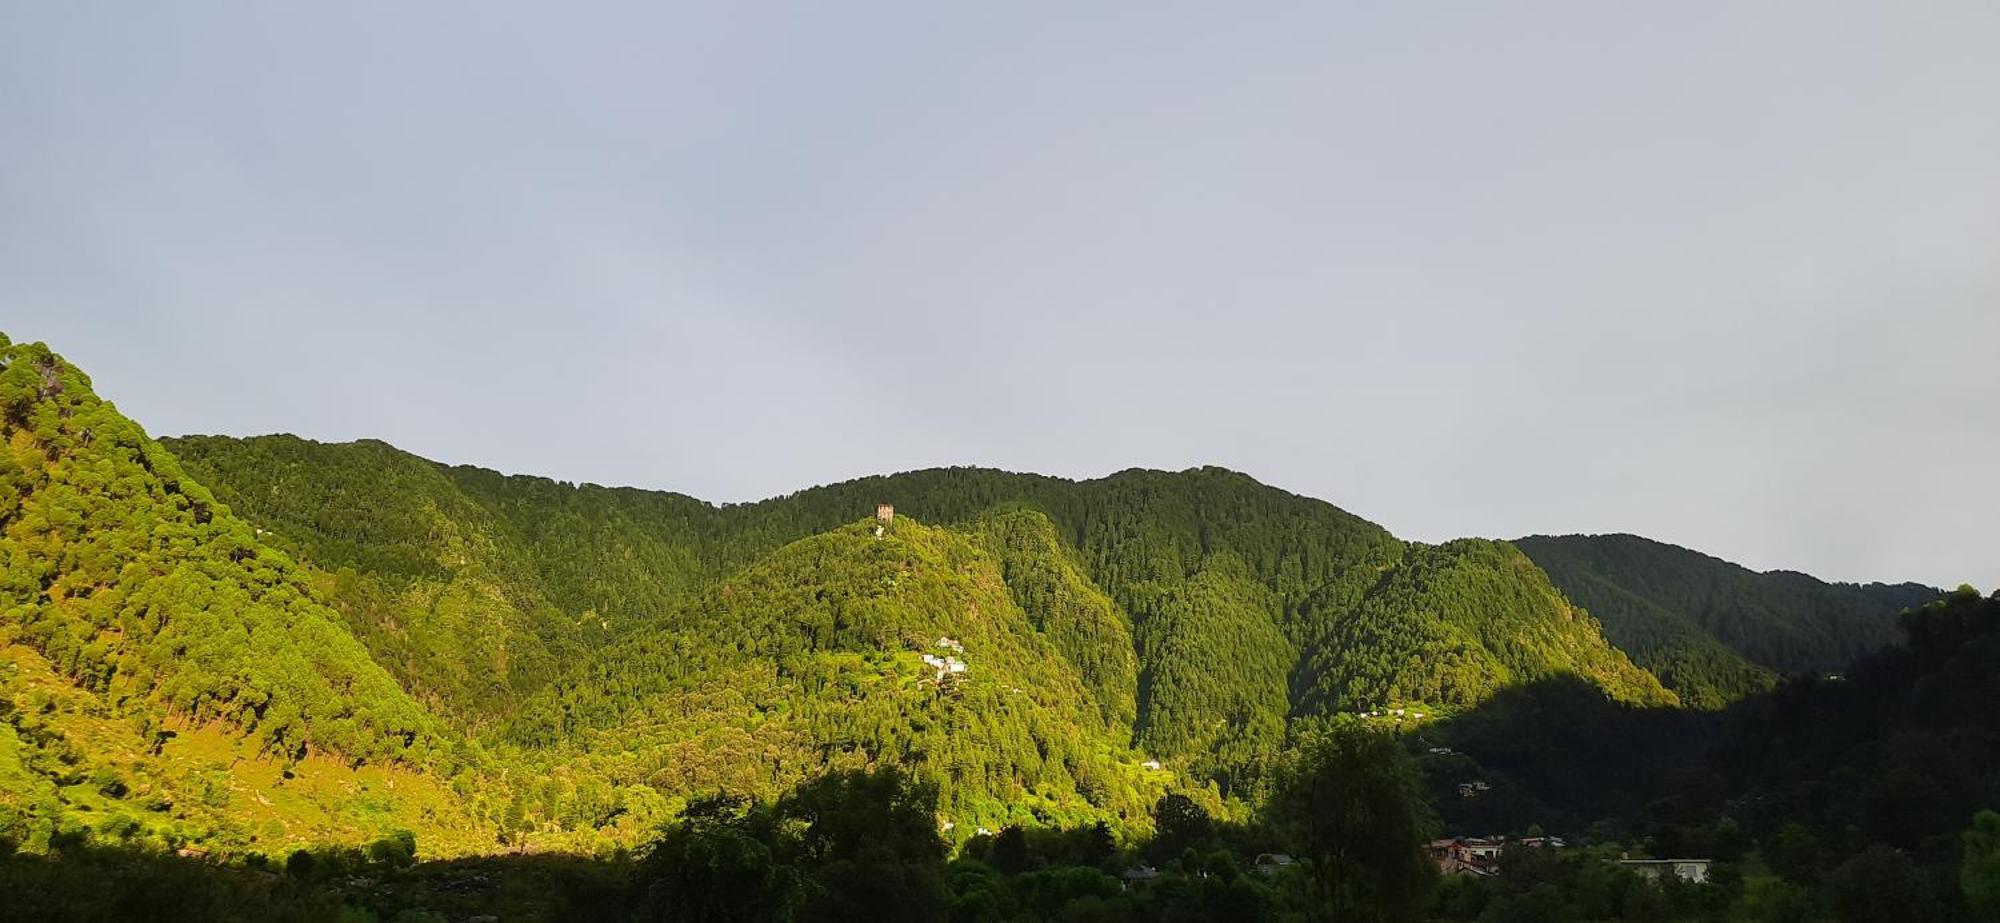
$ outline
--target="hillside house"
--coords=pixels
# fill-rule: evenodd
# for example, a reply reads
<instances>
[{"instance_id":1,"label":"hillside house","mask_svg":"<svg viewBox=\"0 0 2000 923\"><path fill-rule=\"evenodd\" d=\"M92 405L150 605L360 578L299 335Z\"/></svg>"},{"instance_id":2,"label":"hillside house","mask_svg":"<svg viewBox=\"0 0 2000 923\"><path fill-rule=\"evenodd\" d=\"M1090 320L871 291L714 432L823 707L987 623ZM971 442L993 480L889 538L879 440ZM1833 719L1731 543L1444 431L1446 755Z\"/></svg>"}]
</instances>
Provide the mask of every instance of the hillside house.
<instances>
[{"instance_id":1,"label":"hillside house","mask_svg":"<svg viewBox=\"0 0 2000 923\"><path fill-rule=\"evenodd\" d=\"M924 652L920 657L924 663L935 671L935 680L941 683L966 672L967 664L963 661L951 656L939 656Z\"/></svg>"},{"instance_id":2,"label":"hillside house","mask_svg":"<svg viewBox=\"0 0 2000 923\"><path fill-rule=\"evenodd\" d=\"M1497 873L1498 860L1505 846L1504 838L1448 837L1432 841L1425 849L1443 875L1466 874L1484 877Z\"/></svg>"},{"instance_id":3,"label":"hillside house","mask_svg":"<svg viewBox=\"0 0 2000 923\"><path fill-rule=\"evenodd\" d=\"M1534 836L1511 840L1503 836L1484 837L1450 837L1434 840L1426 846L1426 850L1443 874L1466 874L1486 876L1497 873L1499 859L1509 848L1559 849L1567 844L1560 837Z\"/></svg>"},{"instance_id":4,"label":"hillside house","mask_svg":"<svg viewBox=\"0 0 2000 923\"><path fill-rule=\"evenodd\" d=\"M876 508L875 517L878 522L885 525L893 521L894 513L894 509L892 505L887 503L878 503Z\"/></svg>"},{"instance_id":5,"label":"hillside house","mask_svg":"<svg viewBox=\"0 0 2000 923\"><path fill-rule=\"evenodd\" d=\"M1291 855L1282 853L1265 853L1256 856L1253 865L1253 870L1260 874L1268 876L1278 874L1282 869L1295 865L1296 861Z\"/></svg>"},{"instance_id":6,"label":"hillside house","mask_svg":"<svg viewBox=\"0 0 2000 923\"><path fill-rule=\"evenodd\" d=\"M1677 859L1620 859L1618 864L1650 880L1657 881L1670 875L1692 883L1705 883L1708 879L1711 859L1699 859L1681 858Z\"/></svg>"},{"instance_id":7,"label":"hillside house","mask_svg":"<svg viewBox=\"0 0 2000 923\"><path fill-rule=\"evenodd\" d=\"M1134 883L1143 884L1149 883L1159 877L1160 872L1154 867L1141 863L1120 872L1121 890L1128 890Z\"/></svg>"}]
</instances>

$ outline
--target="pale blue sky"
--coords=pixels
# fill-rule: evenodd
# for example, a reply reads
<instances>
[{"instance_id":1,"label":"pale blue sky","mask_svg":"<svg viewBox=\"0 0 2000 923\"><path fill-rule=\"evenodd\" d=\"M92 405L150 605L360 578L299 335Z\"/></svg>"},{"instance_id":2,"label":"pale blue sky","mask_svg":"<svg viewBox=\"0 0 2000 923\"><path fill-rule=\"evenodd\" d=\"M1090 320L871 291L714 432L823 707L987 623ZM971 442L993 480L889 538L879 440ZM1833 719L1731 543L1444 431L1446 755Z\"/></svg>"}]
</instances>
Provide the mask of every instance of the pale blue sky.
<instances>
[{"instance_id":1,"label":"pale blue sky","mask_svg":"<svg viewBox=\"0 0 2000 923\"><path fill-rule=\"evenodd\" d=\"M1353 510L1412 538L1584 531L1636 531L1764 568L1789 566L1833 578L2000 582L2000 3L990 4L980 13L945 5L88 4L0 0L0 330L54 344L154 433L290 431L330 441L373 436L442 460L741 501L867 473L962 462L1085 477L1133 466L1225 465Z\"/></svg>"}]
</instances>

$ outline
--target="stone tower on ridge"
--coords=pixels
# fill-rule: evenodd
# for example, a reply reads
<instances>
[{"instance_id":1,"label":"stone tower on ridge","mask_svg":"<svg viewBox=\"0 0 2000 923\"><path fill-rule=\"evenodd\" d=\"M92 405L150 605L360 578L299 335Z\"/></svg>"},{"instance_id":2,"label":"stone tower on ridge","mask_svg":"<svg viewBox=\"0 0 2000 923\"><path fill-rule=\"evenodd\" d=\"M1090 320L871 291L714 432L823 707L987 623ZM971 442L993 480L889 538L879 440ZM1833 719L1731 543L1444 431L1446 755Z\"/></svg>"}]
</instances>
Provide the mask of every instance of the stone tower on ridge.
<instances>
[{"instance_id":1,"label":"stone tower on ridge","mask_svg":"<svg viewBox=\"0 0 2000 923\"><path fill-rule=\"evenodd\" d=\"M892 505L887 503L878 503L875 512L875 517L879 523L886 524L892 522L894 515L894 509Z\"/></svg>"}]
</instances>

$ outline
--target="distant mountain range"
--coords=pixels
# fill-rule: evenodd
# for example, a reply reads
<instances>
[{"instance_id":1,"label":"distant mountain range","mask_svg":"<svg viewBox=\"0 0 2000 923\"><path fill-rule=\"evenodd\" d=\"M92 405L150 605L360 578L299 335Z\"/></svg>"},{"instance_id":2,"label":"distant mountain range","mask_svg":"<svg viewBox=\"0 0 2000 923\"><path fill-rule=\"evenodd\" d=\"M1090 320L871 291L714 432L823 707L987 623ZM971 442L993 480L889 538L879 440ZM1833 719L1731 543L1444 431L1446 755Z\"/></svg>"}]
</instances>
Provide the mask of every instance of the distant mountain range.
<instances>
[{"instance_id":1,"label":"distant mountain range","mask_svg":"<svg viewBox=\"0 0 2000 923\"><path fill-rule=\"evenodd\" d=\"M1770 686L1779 674L1838 671L1857 657L1890 643L1897 635L1891 614L1938 599L1942 590L1914 583L1878 584L1827 583L1801 573L1785 571L1758 572L1681 547L1623 535L1530 536L1513 542L1542 568L1567 597L1600 618L1607 637L1694 706L1715 707Z\"/></svg>"},{"instance_id":2,"label":"distant mountain range","mask_svg":"<svg viewBox=\"0 0 2000 923\"><path fill-rule=\"evenodd\" d=\"M572 484L431 462L375 440L330 445L289 436L152 438L93 393L88 377L39 344L0 343L0 561L0 834L31 847L81 827L165 843L267 853L412 829L428 854L479 852L505 845L581 849L629 845L697 792L778 790L827 767L899 762L940 787L940 814L963 836L984 825L1106 822L1139 830L1160 794L1181 791L1224 816L1241 811L1297 729L1342 714L1416 723L1474 708L1504 690L1544 680L1578 680L1630 708L1719 708L1796 671L1829 671L1892 639L1897 611L1940 595L1933 587L1829 584L1800 574L1759 572L1629 535L1412 543L1338 508L1222 469L1132 470L1085 482L968 467L863 478L750 504L716 505L676 493Z\"/></svg>"}]
</instances>

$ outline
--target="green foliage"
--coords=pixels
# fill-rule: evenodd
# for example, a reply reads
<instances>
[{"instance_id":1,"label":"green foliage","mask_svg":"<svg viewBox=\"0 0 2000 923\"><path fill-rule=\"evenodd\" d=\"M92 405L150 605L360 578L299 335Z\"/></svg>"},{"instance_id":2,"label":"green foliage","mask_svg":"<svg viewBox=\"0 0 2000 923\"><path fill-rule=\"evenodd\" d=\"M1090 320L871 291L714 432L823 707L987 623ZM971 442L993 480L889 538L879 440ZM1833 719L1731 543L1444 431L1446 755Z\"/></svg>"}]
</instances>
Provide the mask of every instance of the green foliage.
<instances>
[{"instance_id":1,"label":"green foliage","mask_svg":"<svg viewBox=\"0 0 2000 923\"><path fill-rule=\"evenodd\" d=\"M1696 707L1713 708L1771 687L1776 674L1839 670L1855 657L1890 643L1895 637L1894 612L1933 600L1940 591L1914 584L1829 584L1795 572L1760 573L1693 551L1628 535L1528 537L1514 543L1540 566L1563 592L1602 620L1606 636Z\"/></svg>"},{"instance_id":2,"label":"green foliage","mask_svg":"<svg viewBox=\"0 0 2000 923\"><path fill-rule=\"evenodd\" d=\"M1874 923L1885 920L1925 921L1939 919L1938 911L1922 880L1918 867L1905 853L1885 845L1875 844L1844 862L1830 873L1828 882L1835 918L1843 923Z\"/></svg>"},{"instance_id":3,"label":"green foliage","mask_svg":"<svg viewBox=\"0 0 2000 923\"><path fill-rule=\"evenodd\" d=\"M639 867L650 909L661 919L699 921L759 920L788 918L802 886L796 870L778 863L770 842L778 836L775 820L767 808L742 797L717 796L694 800L682 813L678 822L651 848Z\"/></svg>"},{"instance_id":4,"label":"green foliage","mask_svg":"<svg viewBox=\"0 0 2000 923\"><path fill-rule=\"evenodd\" d=\"M314 581L375 658L432 707L475 723L507 715L515 698L539 689L604 633L601 620L585 621L588 603L564 612L539 568L552 557L538 555L537 536L524 535L504 513L512 507L486 505L458 486L452 471L374 441L331 446L282 435L243 440L197 436L164 440L198 480L216 486L217 496L256 522L261 540L303 559L321 571ZM656 586L652 581L634 579L634 586Z\"/></svg>"},{"instance_id":5,"label":"green foliage","mask_svg":"<svg viewBox=\"0 0 2000 923\"><path fill-rule=\"evenodd\" d=\"M425 760L436 743L434 722L353 640L296 563L260 542L256 532L183 472L177 460L91 391L88 378L37 343L0 349L0 608L0 640L31 646L72 680L132 713L173 713L195 720L226 719L255 734L270 751L301 756L310 747L362 758Z\"/></svg>"},{"instance_id":6,"label":"green foliage","mask_svg":"<svg viewBox=\"0 0 2000 923\"><path fill-rule=\"evenodd\" d=\"M1075 668L1094 697L1107 724L1114 727L1130 727L1136 719L1137 658L1128 620L1107 595L1089 580L1076 556L1062 541L1049 517L1033 510L1014 510L982 518L973 524L973 533L999 564L1003 582L1028 619Z\"/></svg>"},{"instance_id":7,"label":"green foliage","mask_svg":"<svg viewBox=\"0 0 2000 923\"><path fill-rule=\"evenodd\" d=\"M1325 707L1350 709L1408 702L1460 708L1478 703L1507 686L1558 676L1581 676L1617 701L1653 705L1674 704L1674 696L1605 641L1591 615L1571 605L1526 557L1506 543L1469 539L1438 546L1412 545L1402 562L1385 573L1350 612L1325 618L1325 638L1314 645L1306 667L1312 683L1305 700Z\"/></svg>"},{"instance_id":8,"label":"green foliage","mask_svg":"<svg viewBox=\"0 0 2000 923\"><path fill-rule=\"evenodd\" d=\"M1913 908L1980 906L1981 831L1958 835L2000 774L1993 602L1965 592L1905 618L1910 643L1828 677L1772 685L1778 671L1827 670L1887 640L1891 611L1931 590L1820 584L1797 574L1759 574L1629 536L1408 544L1344 511L1217 469L1129 471L1085 482L959 467L860 479L751 504L717 506L676 494L572 484L436 464L373 441L329 446L292 437L148 439L45 347L7 344L0 353L0 836L26 854L7 873L69 882L39 857L92 852L139 894L168 880L284 917L458 918L474 915L415 853L623 848L678 811L645 860L557 872L535 914L638 905L681 918L1159 919L1412 918L1430 877L1415 847L1428 825L1422 786L1402 752L1422 752L1430 797L1456 825L1579 827L1601 817L1659 849L1732 859L1752 843L1784 882L1756 888L1742 910L1776 919L1909 886ZM1497 884L1449 887L1442 904L1494 919L1718 917L1735 886L1643 888L1599 857L1513 863ZM348 846L294 853L285 875L203 881L116 857L200 845L234 858L334 840ZM384 884L361 901L327 892L356 875ZM1343 714L1390 705L1429 719L1361 721ZM1257 852L1294 852L1302 867L1251 869ZM902 511L884 530L858 518L881 500ZM1142 857L1159 869L1125 888L1114 875ZM1492 780L1488 797L1458 798L1457 782Z\"/></svg>"},{"instance_id":9,"label":"green foliage","mask_svg":"<svg viewBox=\"0 0 2000 923\"><path fill-rule=\"evenodd\" d=\"M398 867L406 867L413 863L416 855L416 839L414 834L406 830L399 830L370 844L367 850L368 857L372 861Z\"/></svg>"},{"instance_id":10,"label":"green foliage","mask_svg":"<svg viewBox=\"0 0 2000 923\"><path fill-rule=\"evenodd\" d=\"M1214 823L1209 813L1197 802L1182 793L1171 793L1162 797L1154 807L1155 832L1151 847L1151 853L1155 861L1165 861L1179 856L1191 849L1207 844L1214 831Z\"/></svg>"},{"instance_id":11,"label":"green foliage","mask_svg":"<svg viewBox=\"0 0 2000 923\"><path fill-rule=\"evenodd\" d=\"M1719 881L1699 885L1671 877L1654 883L1617 864L1619 851L1611 847L1565 848L1522 848L1510 848L1501 856L1496 877L1455 876L1442 883L1432 904L1430 918L1440 920L1477 920L1483 923L1549 923L1553 921L1676 921L1764 919L1737 915L1731 911L1739 896L1737 886ZM1784 895L1762 898L1754 908L1757 913L1781 915L1797 908L1796 901Z\"/></svg>"},{"instance_id":12,"label":"green foliage","mask_svg":"<svg viewBox=\"0 0 2000 923\"><path fill-rule=\"evenodd\" d=\"M1268 819L1307 866L1313 887L1313 918L1335 920L1406 920L1414 917L1435 878L1435 870L1419 849L1432 833L1433 822L1423 804L1414 767L1393 735L1348 724L1304 737L1289 756L1265 809Z\"/></svg>"},{"instance_id":13,"label":"green foliage","mask_svg":"<svg viewBox=\"0 0 2000 923\"><path fill-rule=\"evenodd\" d=\"M1072 669L1021 666L1022 679L1058 674L1057 689L1078 681L1097 710L1097 729L1063 728L1026 736L1091 742L1065 748L1062 773L958 770L941 780L947 803L961 809L961 777L988 807L1045 781L1098 807L1138 817L1130 780L1099 755L1138 746L1143 756L1111 755L1111 764L1155 756L1229 798L1249 798L1282 747L1289 719L1376 697L1454 705L1474 704L1509 683L1573 671L1629 702L1671 698L1598 638L1595 623L1561 599L1520 555L1490 542L1415 548L1344 512L1219 469L1131 471L1084 483L977 469L941 469L850 481L753 504L716 507L675 494L581 486L426 462L378 443L324 445L279 435L246 440L194 436L171 444L279 542L323 570L334 601L376 657L435 708L478 726L497 717L513 742L597 749L637 714L638 757L610 777L685 791L759 776L748 764L732 778L715 764L787 757L796 768L762 776L765 788L821 760L798 748L871 759L901 753L931 760L963 746L919 729L905 700L889 724L800 699L851 686L874 717L889 700L863 678L893 673L885 659L931 638L840 635L834 652L823 629L799 641L791 617L837 623L863 586L832 556L798 559L792 545L835 529L882 499L971 536L994 563L1010 604L980 597L986 587L932 587L922 617L889 616L901 632L951 611L1025 616L1036 658L1051 650ZM790 555L785 582L810 590L719 600ZM661 716L648 702L660 695L689 696L693 712ZM1024 738L1005 715L981 720L1001 743ZM760 673L744 658L790 651L774 674ZM741 626L770 630L776 646L740 637ZM751 715L730 702L771 699ZM861 741L846 722L876 722Z\"/></svg>"},{"instance_id":14,"label":"green foliage","mask_svg":"<svg viewBox=\"0 0 2000 923\"><path fill-rule=\"evenodd\" d=\"M1143 748L1167 758L1186 758L1194 772L1221 781L1226 792L1245 787L1276 754L1283 740L1285 718L1289 710L1286 681L1297 655L1279 627L1263 613L1264 594L1235 560L1222 556L1188 580L1155 597L1137 631L1141 663L1139 740Z\"/></svg>"},{"instance_id":15,"label":"green foliage","mask_svg":"<svg viewBox=\"0 0 2000 923\"><path fill-rule=\"evenodd\" d=\"M2000 813L1983 809L1974 816L1971 829L1963 834L1964 857L1960 866L1959 880L1968 908L1981 918L1990 920L2000 918Z\"/></svg>"},{"instance_id":16,"label":"green foliage","mask_svg":"<svg viewBox=\"0 0 2000 923\"><path fill-rule=\"evenodd\" d=\"M1852 853L1850 827L1870 841L1923 853L1947 843L1955 847L1966 819L1989 804L1990 780L2000 779L2000 624L2000 601L1962 590L1903 617L1910 644L1857 661L1837 681L1805 676L1733 711L1728 746L1718 757L1735 784L1758 792L1751 824L1761 837L1793 843L1809 837L1831 851L1832 861Z\"/></svg>"},{"instance_id":17,"label":"green foliage","mask_svg":"<svg viewBox=\"0 0 2000 923\"><path fill-rule=\"evenodd\" d=\"M931 920L940 917L944 899L941 864L946 850L934 827L935 792L892 769L871 772L835 773L810 782L774 803L727 796L696 799L648 852L637 870L650 912L668 920L844 920L868 917L890 920Z\"/></svg>"},{"instance_id":18,"label":"green foliage","mask_svg":"<svg viewBox=\"0 0 2000 923\"><path fill-rule=\"evenodd\" d=\"M1716 714L1578 710L1579 694L1563 712L1548 708L1563 700L1535 687L1511 692L1439 732L1495 780L1493 798L1516 786L1532 789L1572 830L1609 810L1616 822L1592 829L1629 830L1655 855L1736 859L1752 845L1780 884L1750 888L1741 910L1761 919L1910 919L1966 919L1979 910L1994 820L1976 817L1972 833L1964 832L1966 820L1989 807L2000 770L2000 601L1965 588L1901 618L1908 642L1855 661L1839 679L1804 675ZM1612 799L1593 775L1615 780L1624 797Z\"/></svg>"},{"instance_id":19,"label":"green foliage","mask_svg":"<svg viewBox=\"0 0 2000 923\"><path fill-rule=\"evenodd\" d=\"M970 823L1140 818L1166 777L1148 777L1127 745L1129 729L1107 725L1082 672L1016 603L993 556L963 533L928 527L904 518L877 537L872 524L859 524L796 542L726 580L654 631L629 635L527 706L512 732L523 742L571 746L586 753L624 752L625 758L596 762L616 782L669 779L689 789L726 788L767 793L823 765L904 764L938 786L947 817ZM946 660L965 666L952 673L933 665Z\"/></svg>"}]
</instances>

